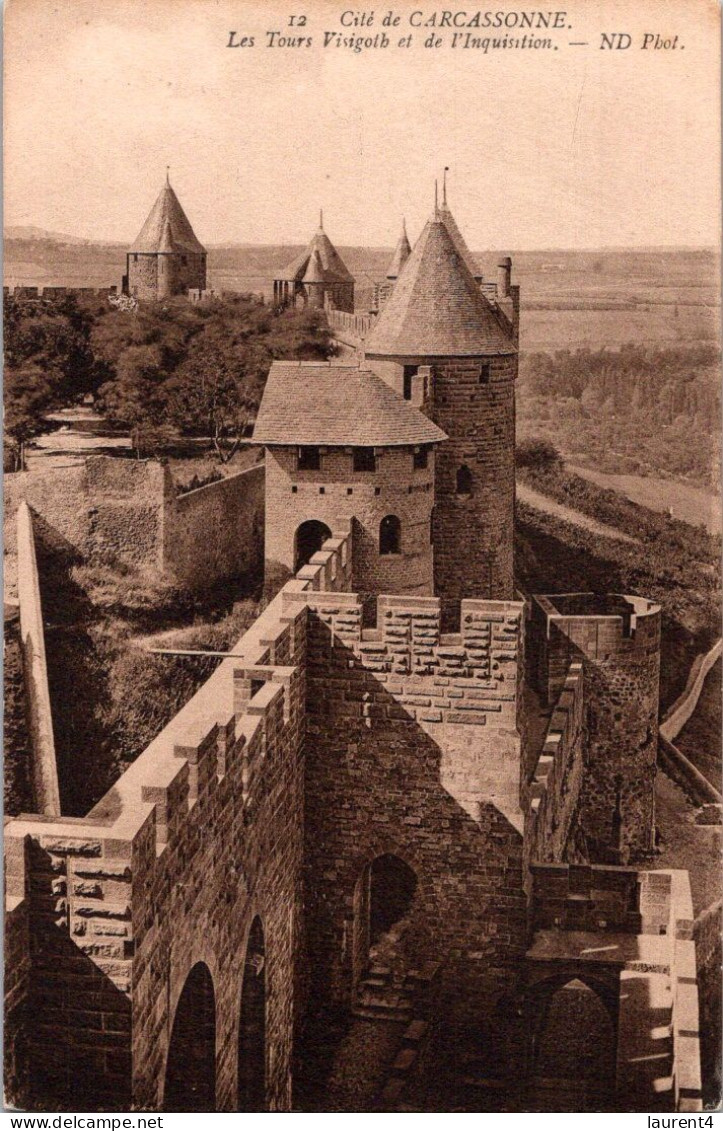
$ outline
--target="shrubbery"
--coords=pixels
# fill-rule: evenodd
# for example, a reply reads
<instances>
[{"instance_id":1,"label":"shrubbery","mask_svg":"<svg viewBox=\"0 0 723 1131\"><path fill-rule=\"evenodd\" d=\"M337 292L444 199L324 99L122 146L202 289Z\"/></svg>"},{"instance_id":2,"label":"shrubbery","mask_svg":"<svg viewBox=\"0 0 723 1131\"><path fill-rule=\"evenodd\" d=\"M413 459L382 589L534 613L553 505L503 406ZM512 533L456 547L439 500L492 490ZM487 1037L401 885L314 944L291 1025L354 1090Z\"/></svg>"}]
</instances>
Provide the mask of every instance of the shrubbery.
<instances>
[{"instance_id":1,"label":"shrubbery","mask_svg":"<svg viewBox=\"0 0 723 1131\"><path fill-rule=\"evenodd\" d=\"M720 354L711 343L674 348L629 345L618 350L583 350L528 354L522 358L518 391L518 432L523 436L532 434L559 444L567 454L575 454L582 459L594 459L600 470L616 472L659 473L688 478L706 484L717 484L720 423Z\"/></svg>"}]
</instances>

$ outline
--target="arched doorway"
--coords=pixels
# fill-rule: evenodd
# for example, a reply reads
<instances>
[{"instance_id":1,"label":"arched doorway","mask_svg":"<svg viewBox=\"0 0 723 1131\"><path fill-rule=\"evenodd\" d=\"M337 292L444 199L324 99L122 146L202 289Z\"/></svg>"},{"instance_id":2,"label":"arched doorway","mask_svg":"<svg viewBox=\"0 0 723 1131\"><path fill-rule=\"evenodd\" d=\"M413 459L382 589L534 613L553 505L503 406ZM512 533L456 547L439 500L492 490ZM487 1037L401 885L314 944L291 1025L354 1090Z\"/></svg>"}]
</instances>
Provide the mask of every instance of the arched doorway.
<instances>
[{"instance_id":1,"label":"arched doorway","mask_svg":"<svg viewBox=\"0 0 723 1131\"><path fill-rule=\"evenodd\" d=\"M264 935L261 920L257 917L253 921L247 946L241 994L238 1052L238 1097L237 1110L244 1112L262 1112L266 1110L266 980Z\"/></svg>"},{"instance_id":2,"label":"arched doorway","mask_svg":"<svg viewBox=\"0 0 723 1131\"><path fill-rule=\"evenodd\" d=\"M164 1110L172 1112L214 1112L216 1105L215 1091L216 1083L215 1048L215 1000L213 982L208 967L203 963L198 963L190 971L177 1005L168 1053L164 1097Z\"/></svg>"},{"instance_id":3,"label":"arched doorway","mask_svg":"<svg viewBox=\"0 0 723 1131\"><path fill-rule=\"evenodd\" d=\"M294 572L296 572L310 561L313 555L320 550L324 542L331 537L331 531L323 522L316 520L308 520L301 524L296 531L294 561Z\"/></svg>"},{"instance_id":4,"label":"arched doorway","mask_svg":"<svg viewBox=\"0 0 723 1131\"><path fill-rule=\"evenodd\" d=\"M369 964L371 950L386 942L401 925L411 911L418 885L417 876L413 869L395 854L381 854L365 866L355 888L354 907L352 976L354 990Z\"/></svg>"},{"instance_id":5,"label":"arched doorway","mask_svg":"<svg viewBox=\"0 0 723 1131\"><path fill-rule=\"evenodd\" d=\"M534 1054L534 1083L536 1087L544 1086L556 1088L571 1098L581 1093L604 1093L615 1087L616 1047L614 1027L609 1011L595 990L575 977L548 996L540 1021Z\"/></svg>"}]
</instances>

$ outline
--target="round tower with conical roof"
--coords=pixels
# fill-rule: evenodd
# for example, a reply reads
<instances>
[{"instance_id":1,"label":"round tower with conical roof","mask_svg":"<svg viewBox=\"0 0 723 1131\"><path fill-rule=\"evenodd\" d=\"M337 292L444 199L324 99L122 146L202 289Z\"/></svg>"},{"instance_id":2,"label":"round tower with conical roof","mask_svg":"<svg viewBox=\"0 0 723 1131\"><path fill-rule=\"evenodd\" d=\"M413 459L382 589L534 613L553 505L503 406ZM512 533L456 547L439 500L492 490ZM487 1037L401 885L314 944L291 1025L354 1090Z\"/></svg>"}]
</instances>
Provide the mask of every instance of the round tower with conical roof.
<instances>
[{"instance_id":1,"label":"round tower with conical roof","mask_svg":"<svg viewBox=\"0 0 723 1131\"><path fill-rule=\"evenodd\" d=\"M128 251L126 275L123 284L124 292L144 300L162 299L180 294L187 294L189 290L206 290L206 250L197 238L185 213L171 185L168 176L156 201L137 238Z\"/></svg>"},{"instance_id":2,"label":"round tower with conical roof","mask_svg":"<svg viewBox=\"0 0 723 1131\"><path fill-rule=\"evenodd\" d=\"M517 371L516 319L497 302L495 286L481 287L481 277L455 223L450 231L446 198L442 208L437 207L410 255L365 345L365 362L404 397L422 409L449 437L440 449L436 465L433 529L435 593L441 597L448 625L453 622L462 597L509 599L513 596L513 568L515 405L515 382Z\"/></svg>"}]
</instances>

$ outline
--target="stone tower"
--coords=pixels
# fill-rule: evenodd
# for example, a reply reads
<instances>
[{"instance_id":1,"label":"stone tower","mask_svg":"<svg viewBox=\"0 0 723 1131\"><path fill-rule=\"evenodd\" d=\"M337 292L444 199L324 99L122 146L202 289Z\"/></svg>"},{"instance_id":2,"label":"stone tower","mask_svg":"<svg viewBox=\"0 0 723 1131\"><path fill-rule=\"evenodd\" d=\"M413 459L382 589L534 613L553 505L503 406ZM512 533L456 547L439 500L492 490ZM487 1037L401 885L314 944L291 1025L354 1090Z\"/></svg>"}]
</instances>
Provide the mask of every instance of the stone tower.
<instances>
[{"instance_id":1,"label":"stone tower","mask_svg":"<svg viewBox=\"0 0 723 1131\"><path fill-rule=\"evenodd\" d=\"M265 568L294 572L311 560L325 540L341 531L353 530L352 584L371 614L378 594L433 595L431 520L434 498L435 450L447 437L425 415L393 393L386 383L368 369L336 363L274 361L271 368L255 424L254 441L266 448L265 515Z\"/></svg>"},{"instance_id":2,"label":"stone tower","mask_svg":"<svg viewBox=\"0 0 723 1131\"><path fill-rule=\"evenodd\" d=\"M274 302L279 305L301 305L313 308L327 308L354 313L354 277L349 271L325 231L323 225L323 214L320 213L319 227L306 249L281 271L274 281Z\"/></svg>"},{"instance_id":3,"label":"stone tower","mask_svg":"<svg viewBox=\"0 0 723 1131\"><path fill-rule=\"evenodd\" d=\"M137 238L127 253L127 268L123 283L123 292L146 300L161 299L185 293L192 289L204 290L206 286L206 250L196 237L167 176L166 181L150 213Z\"/></svg>"},{"instance_id":4,"label":"stone tower","mask_svg":"<svg viewBox=\"0 0 723 1131\"><path fill-rule=\"evenodd\" d=\"M450 438L441 446L436 467L434 520L433 524L435 591L451 621L461 598L510 599L513 595L514 454L515 436L515 379L517 375L517 289L506 285L504 297L495 285L484 285L445 202L434 212L407 261L365 344L366 363L408 400L422 409Z\"/></svg>"}]
</instances>

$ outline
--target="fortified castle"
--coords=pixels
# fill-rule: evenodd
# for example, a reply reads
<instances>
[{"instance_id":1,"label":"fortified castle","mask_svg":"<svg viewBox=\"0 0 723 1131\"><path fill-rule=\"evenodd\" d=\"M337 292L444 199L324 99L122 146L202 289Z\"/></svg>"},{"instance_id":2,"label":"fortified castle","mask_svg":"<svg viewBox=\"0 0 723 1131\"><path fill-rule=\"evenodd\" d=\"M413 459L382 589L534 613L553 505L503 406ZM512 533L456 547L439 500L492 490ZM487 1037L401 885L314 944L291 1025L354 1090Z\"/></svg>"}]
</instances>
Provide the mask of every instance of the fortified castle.
<instances>
[{"instance_id":1,"label":"fortified castle","mask_svg":"<svg viewBox=\"0 0 723 1131\"><path fill-rule=\"evenodd\" d=\"M266 567L293 575L210 678L84 819L68 819L49 808L7 824L6 1075L10 1098L21 1107L293 1111L311 1027L342 1016L352 1042L356 1026L382 1024L392 1044L373 1104L384 1110L425 1110L430 1081L452 1080L462 1110L626 1110L701 1111L696 963L688 873L652 870L661 610L642 595L518 594L513 575L515 396L520 296L506 258L494 284L482 279L444 196L412 250L404 231L370 318L353 314L353 280L323 230L274 285L275 300L325 307L336 334L359 347L354 362L273 364L253 434L265 452L264 522ZM205 285L205 255L167 184L128 259L128 288L140 296ZM23 641L42 677L39 590L27 595ZM33 565L33 517L49 504L36 496L19 507L18 548ZM70 529L70 519L45 512L44 522Z\"/></svg>"}]
</instances>

